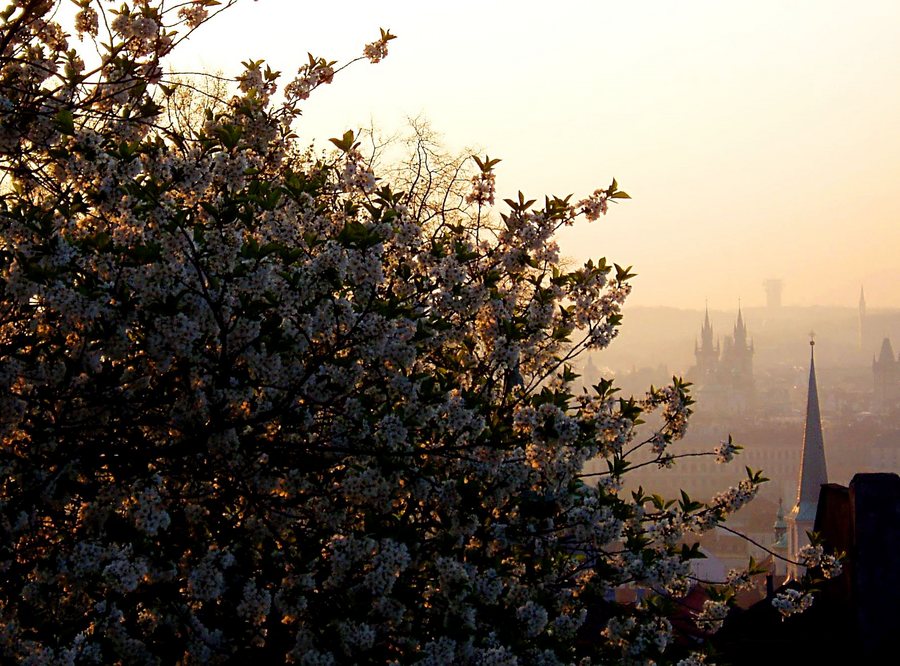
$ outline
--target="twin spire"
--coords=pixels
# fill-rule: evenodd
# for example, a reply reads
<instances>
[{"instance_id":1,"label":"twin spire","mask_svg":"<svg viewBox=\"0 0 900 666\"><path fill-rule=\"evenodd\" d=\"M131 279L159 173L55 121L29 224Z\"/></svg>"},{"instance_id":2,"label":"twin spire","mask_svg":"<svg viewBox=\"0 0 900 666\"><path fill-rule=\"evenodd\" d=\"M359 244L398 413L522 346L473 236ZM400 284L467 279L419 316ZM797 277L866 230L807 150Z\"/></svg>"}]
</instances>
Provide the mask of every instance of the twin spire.
<instances>
[{"instance_id":1,"label":"twin spire","mask_svg":"<svg viewBox=\"0 0 900 666\"><path fill-rule=\"evenodd\" d=\"M704 321L701 330L701 340L695 343L695 349L711 349L713 346L713 329L710 322L708 304L708 300L706 303ZM738 312L733 334L733 339L737 345L745 345L747 337L747 328L743 320L741 304L739 298L738 307ZM715 346L718 350L718 341Z\"/></svg>"}]
</instances>

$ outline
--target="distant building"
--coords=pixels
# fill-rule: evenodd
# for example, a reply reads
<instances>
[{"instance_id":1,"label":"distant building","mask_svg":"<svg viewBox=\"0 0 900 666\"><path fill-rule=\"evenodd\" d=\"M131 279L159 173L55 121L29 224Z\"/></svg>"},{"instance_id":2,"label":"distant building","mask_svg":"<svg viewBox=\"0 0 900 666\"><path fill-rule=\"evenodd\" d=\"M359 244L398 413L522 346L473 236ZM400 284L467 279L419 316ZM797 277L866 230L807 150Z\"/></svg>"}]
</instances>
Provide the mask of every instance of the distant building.
<instances>
[{"instance_id":1,"label":"distant building","mask_svg":"<svg viewBox=\"0 0 900 666\"><path fill-rule=\"evenodd\" d=\"M858 306L858 346L859 350L862 350L864 346L864 341L866 318L866 304L864 292L864 289L861 285L860 292L860 296Z\"/></svg>"},{"instance_id":2,"label":"distant building","mask_svg":"<svg viewBox=\"0 0 900 666\"><path fill-rule=\"evenodd\" d=\"M724 340L719 372L726 383L737 389L751 390L753 382L753 371L752 362L754 350L752 341L748 340L747 328L743 320L742 313L739 307L736 323L731 337L726 336Z\"/></svg>"},{"instance_id":3,"label":"distant building","mask_svg":"<svg viewBox=\"0 0 900 666\"><path fill-rule=\"evenodd\" d=\"M764 282L764 286L766 293L766 304L767 308L772 309L780 308L782 304L783 281L779 279L769 279Z\"/></svg>"},{"instance_id":4,"label":"distant building","mask_svg":"<svg viewBox=\"0 0 900 666\"><path fill-rule=\"evenodd\" d=\"M588 388L599 381L600 377L600 372L593 361L592 355L586 353L587 360L582 369L581 374L581 382L584 387Z\"/></svg>"},{"instance_id":5,"label":"distant building","mask_svg":"<svg viewBox=\"0 0 900 666\"><path fill-rule=\"evenodd\" d=\"M719 367L720 347L718 341L713 344L713 329L710 323L708 307L707 305L703 326L702 324L700 341L695 343L695 354L696 364L689 373L693 381L699 384L712 383L716 381Z\"/></svg>"},{"instance_id":6,"label":"distant building","mask_svg":"<svg viewBox=\"0 0 900 666\"><path fill-rule=\"evenodd\" d=\"M709 318L709 312L707 307L699 341L695 341L695 365L688 371L687 376L697 387L697 394L710 408L727 413L746 413L752 409L754 387L753 376L753 343L748 338L748 331L739 306L736 322L731 336L726 336L721 345L717 339L714 343L714 333Z\"/></svg>"},{"instance_id":7,"label":"distant building","mask_svg":"<svg viewBox=\"0 0 900 666\"><path fill-rule=\"evenodd\" d=\"M896 358L889 338L884 338L878 356L874 358L872 366L874 383L873 404L873 411L885 413L900 407L900 358Z\"/></svg>"},{"instance_id":8,"label":"distant building","mask_svg":"<svg viewBox=\"0 0 900 666\"><path fill-rule=\"evenodd\" d=\"M778 557L772 557L771 569L771 573L782 578L786 576L787 572L787 564L786 560L789 556L788 527L784 514L783 503L780 498L775 521L773 525L774 536L774 540L771 547L772 553Z\"/></svg>"}]
</instances>

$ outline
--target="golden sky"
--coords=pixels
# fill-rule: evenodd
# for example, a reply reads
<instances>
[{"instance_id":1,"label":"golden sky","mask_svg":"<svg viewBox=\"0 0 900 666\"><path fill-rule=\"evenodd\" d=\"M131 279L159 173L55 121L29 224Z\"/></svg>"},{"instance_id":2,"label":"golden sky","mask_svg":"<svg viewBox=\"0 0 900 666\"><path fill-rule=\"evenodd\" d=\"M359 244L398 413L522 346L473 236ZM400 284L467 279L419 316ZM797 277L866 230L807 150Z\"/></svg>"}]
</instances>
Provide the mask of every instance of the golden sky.
<instances>
[{"instance_id":1,"label":"golden sky","mask_svg":"<svg viewBox=\"0 0 900 666\"><path fill-rule=\"evenodd\" d=\"M447 1L408 0L305 2L298 0L246 0L199 31L176 58L179 67L237 73L242 59L263 59L290 75L308 53L343 62L359 54L383 26L397 35L388 58L378 65L360 62L310 98L297 127L301 134L321 144L347 129L374 124L388 131L403 128L407 116L425 116L453 150L472 145L500 159L497 188L502 198L520 189L533 198L547 193L585 195L615 178L634 197L598 222L575 227L562 238L563 252L578 260L599 256L636 267L632 304L701 308L706 298L714 309L763 304L765 278L783 278L785 304L855 305L863 284L870 308L900 306L900 2L896 0L742 0Z\"/></svg>"}]
</instances>

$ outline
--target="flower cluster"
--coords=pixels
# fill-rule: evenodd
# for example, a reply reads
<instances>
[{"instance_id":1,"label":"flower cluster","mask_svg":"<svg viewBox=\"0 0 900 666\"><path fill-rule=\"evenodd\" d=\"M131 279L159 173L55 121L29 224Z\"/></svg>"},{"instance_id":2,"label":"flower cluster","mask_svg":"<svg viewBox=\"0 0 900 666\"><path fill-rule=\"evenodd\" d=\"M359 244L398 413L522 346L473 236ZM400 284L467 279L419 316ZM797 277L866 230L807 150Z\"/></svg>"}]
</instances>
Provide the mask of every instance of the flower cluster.
<instances>
[{"instance_id":1,"label":"flower cluster","mask_svg":"<svg viewBox=\"0 0 900 666\"><path fill-rule=\"evenodd\" d=\"M357 149L352 149L345 155L343 167L341 174L341 184L345 191L370 193L375 189L376 183L376 179L373 170L365 162L364 158Z\"/></svg>"},{"instance_id":2,"label":"flower cluster","mask_svg":"<svg viewBox=\"0 0 900 666\"><path fill-rule=\"evenodd\" d=\"M363 52L364 57L374 64L379 62L385 58L388 54L388 42L396 37L389 32L382 29L380 39L374 42L365 45Z\"/></svg>"},{"instance_id":3,"label":"flower cluster","mask_svg":"<svg viewBox=\"0 0 900 666\"><path fill-rule=\"evenodd\" d=\"M99 19L96 10L88 5L82 7L76 15L75 20L75 29L80 34L86 33L92 36L97 36L99 25Z\"/></svg>"},{"instance_id":4,"label":"flower cluster","mask_svg":"<svg viewBox=\"0 0 900 666\"><path fill-rule=\"evenodd\" d=\"M753 586L753 582L751 572L745 569L730 569L727 575L726 581L730 587L736 591L740 591L749 589Z\"/></svg>"},{"instance_id":5,"label":"flower cluster","mask_svg":"<svg viewBox=\"0 0 900 666\"><path fill-rule=\"evenodd\" d=\"M317 59L310 55L308 63L300 67L294 80L287 84L284 91L287 99L291 102L306 100L314 89L323 84L329 84L333 81L335 73L333 63L320 58Z\"/></svg>"},{"instance_id":6,"label":"flower cluster","mask_svg":"<svg viewBox=\"0 0 900 666\"><path fill-rule=\"evenodd\" d=\"M138 528L151 536L155 536L159 532L169 527L171 521L169 513L163 507L160 496L156 488L148 488L133 495L134 503L133 514L135 522Z\"/></svg>"},{"instance_id":7,"label":"flower cluster","mask_svg":"<svg viewBox=\"0 0 900 666\"><path fill-rule=\"evenodd\" d=\"M471 204L474 203L483 206L490 206L494 204L495 190L495 174L491 171L478 173L471 178L471 191L466 197L466 202Z\"/></svg>"},{"instance_id":8,"label":"flower cluster","mask_svg":"<svg viewBox=\"0 0 900 666\"><path fill-rule=\"evenodd\" d=\"M811 593L792 588L788 588L776 594L772 599L772 606L778 610L783 619L806 610L813 604L813 598Z\"/></svg>"},{"instance_id":9,"label":"flower cluster","mask_svg":"<svg viewBox=\"0 0 900 666\"><path fill-rule=\"evenodd\" d=\"M797 555L800 564L807 568L818 569L824 578L829 579L840 575L842 568L840 558L832 554L825 553L823 546L818 543L805 545L801 548Z\"/></svg>"},{"instance_id":10,"label":"flower cluster","mask_svg":"<svg viewBox=\"0 0 900 666\"><path fill-rule=\"evenodd\" d=\"M715 459L717 463L724 464L732 461L735 454L739 452L742 448L741 446L735 444L731 436L729 435L728 439L722 442L714 448Z\"/></svg>"},{"instance_id":11,"label":"flower cluster","mask_svg":"<svg viewBox=\"0 0 900 666\"><path fill-rule=\"evenodd\" d=\"M741 508L754 498L758 490L758 485L749 479L743 479L738 485L716 494L712 499L710 505L726 514L730 514L735 512Z\"/></svg>"},{"instance_id":12,"label":"flower cluster","mask_svg":"<svg viewBox=\"0 0 900 666\"><path fill-rule=\"evenodd\" d=\"M596 221L602 215L606 215L608 208L608 196L606 192L602 190L596 190L589 198L579 201L578 206L587 219L591 221Z\"/></svg>"},{"instance_id":13,"label":"flower cluster","mask_svg":"<svg viewBox=\"0 0 900 666\"><path fill-rule=\"evenodd\" d=\"M646 618L630 615L623 617L615 616L609 620L601 633L613 648L617 650L619 663L627 663L646 655L663 652L672 638L672 624L664 618L651 617Z\"/></svg>"},{"instance_id":14,"label":"flower cluster","mask_svg":"<svg viewBox=\"0 0 900 666\"><path fill-rule=\"evenodd\" d=\"M708 599L704 601L701 611L696 615L695 620L696 625L701 629L708 632L716 632L721 628L728 614L729 610L727 603L717 600Z\"/></svg>"},{"instance_id":15,"label":"flower cluster","mask_svg":"<svg viewBox=\"0 0 900 666\"><path fill-rule=\"evenodd\" d=\"M205 0L194 0L188 4L183 5L179 10L178 14L180 18L184 20L185 24L190 28L195 28L202 24L204 20L208 17L208 11L206 7L209 3Z\"/></svg>"},{"instance_id":16,"label":"flower cluster","mask_svg":"<svg viewBox=\"0 0 900 666\"><path fill-rule=\"evenodd\" d=\"M630 199L629 195L623 191L619 190L617 181L614 179L608 188L595 190L593 194L577 203L575 207L577 211L585 216L588 221L595 221L602 215L606 215L610 202L619 199Z\"/></svg>"}]
</instances>

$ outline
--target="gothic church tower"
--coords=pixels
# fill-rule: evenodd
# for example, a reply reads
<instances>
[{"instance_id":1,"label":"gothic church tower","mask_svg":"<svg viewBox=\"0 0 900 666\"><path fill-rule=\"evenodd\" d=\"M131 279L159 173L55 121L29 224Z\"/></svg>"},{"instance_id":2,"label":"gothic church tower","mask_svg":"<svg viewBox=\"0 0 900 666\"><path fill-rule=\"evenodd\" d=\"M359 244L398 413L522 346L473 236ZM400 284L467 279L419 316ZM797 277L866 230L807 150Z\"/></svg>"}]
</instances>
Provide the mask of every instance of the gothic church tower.
<instances>
[{"instance_id":1,"label":"gothic church tower","mask_svg":"<svg viewBox=\"0 0 900 666\"><path fill-rule=\"evenodd\" d=\"M701 338L699 343L695 343L695 352L697 375L693 381L705 382L709 382L714 379L718 369L720 351L718 343L713 344L713 329L710 323L708 305L707 303L704 322L701 331Z\"/></svg>"},{"instance_id":2,"label":"gothic church tower","mask_svg":"<svg viewBox=\"0 0 900 666\"><path fill-rule=\"evenodd\" d=\"M732 344L729 345L729 370L736 385L745 388L751 388L753 379L752 360L754 352L753 342L748 339L748 331L742 315L742 310L739 303L737 319L733 331Z\"/></svg>"}]
</instances>

